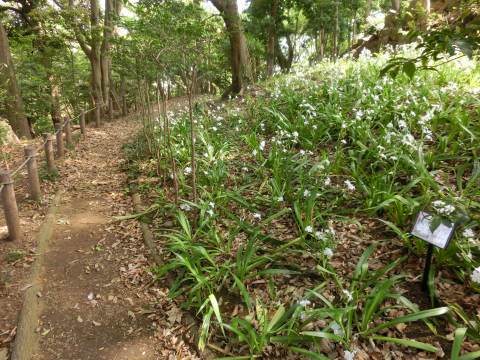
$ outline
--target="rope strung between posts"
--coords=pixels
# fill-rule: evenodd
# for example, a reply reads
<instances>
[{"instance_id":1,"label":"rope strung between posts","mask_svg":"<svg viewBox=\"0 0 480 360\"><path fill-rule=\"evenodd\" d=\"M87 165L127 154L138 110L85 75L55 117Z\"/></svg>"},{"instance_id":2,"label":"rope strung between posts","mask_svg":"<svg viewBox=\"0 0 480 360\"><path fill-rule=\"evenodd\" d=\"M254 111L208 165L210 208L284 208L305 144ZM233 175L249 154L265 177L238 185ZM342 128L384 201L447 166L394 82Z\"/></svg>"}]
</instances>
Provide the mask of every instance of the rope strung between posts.
<instances>
[{"instance_id":1,"label":"rope strung between posts","mask_svg":"<svg viewBox=\"0 0 480 360\"><path fill-rule=\"evenodd\" d=\"M19 165L14 171L12 171L10 175L13 177L14 176L34 157L30 156L26 158L24 162ZM78 118L83 114L81 113L80 114L72 118L65 121L61 124L59 128L53 135L57 135L60 131L62 131L66 124L69 123ZM42 149L45 145L47 143L48 139L47 139L36 149L36 153L37 152ZM85 114L86 114L95 109L97 108L95 107L92 108L87 110L83 112ZM3 189L5 185L9 185L7 184L0 184L0 194Z\"/></svg>"}]
</instances>

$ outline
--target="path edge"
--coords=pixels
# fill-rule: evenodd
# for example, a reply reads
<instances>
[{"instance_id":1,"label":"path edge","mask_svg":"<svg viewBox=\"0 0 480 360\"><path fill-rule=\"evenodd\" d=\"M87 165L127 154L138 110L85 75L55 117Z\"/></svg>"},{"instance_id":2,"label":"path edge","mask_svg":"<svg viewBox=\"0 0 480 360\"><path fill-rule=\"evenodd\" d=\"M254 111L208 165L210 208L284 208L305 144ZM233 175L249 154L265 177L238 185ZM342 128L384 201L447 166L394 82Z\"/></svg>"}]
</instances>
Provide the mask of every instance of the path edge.
<instances>
[{"instance_id":1,"label":"path edge","mask_svg":"<svg viewBox=\"0 0 480 360\"><path fill-rule=\"evenodd\" d=\"M18 317L16 335L11 347L11 360L30 360L38 344L38 334L35 333L38 323L41 301L37 294L40 294L41 284L41 272L44 261L44 257L50 240L53 234L55 220L59 207L62 191L58 190L55 195L52 203L49 208L45 219L36 235L37 240L36 244L37 254L37 258L33 264L27 283L32 285L24 292L23 303Z\"/></svg>"},{"instance_id":2,"label":"path edge","mask_svg":"<svg viewBox=\"0 0 480 360\"><path fill-rule=\"evenodd\" d=\"M154 237L149 225L138 218L138 222L139 222L143 240L147 250L150 260L158 266L164 265L164 262L160 255L159 255L155 246ZM193 340L193 345L198 353L201 355L203 359L209 360L217 358L213 352L206 348L202 351L198 348L198 343L200 331L200 327L194 317L189 312L184 312L186 321L189 328L188 332ZM145 210L139 193L135 192L132 195L132 199L135 211L139 213ZM19 359L12 359L13 360L21 360Z\"/></svg>"}]
</instances>

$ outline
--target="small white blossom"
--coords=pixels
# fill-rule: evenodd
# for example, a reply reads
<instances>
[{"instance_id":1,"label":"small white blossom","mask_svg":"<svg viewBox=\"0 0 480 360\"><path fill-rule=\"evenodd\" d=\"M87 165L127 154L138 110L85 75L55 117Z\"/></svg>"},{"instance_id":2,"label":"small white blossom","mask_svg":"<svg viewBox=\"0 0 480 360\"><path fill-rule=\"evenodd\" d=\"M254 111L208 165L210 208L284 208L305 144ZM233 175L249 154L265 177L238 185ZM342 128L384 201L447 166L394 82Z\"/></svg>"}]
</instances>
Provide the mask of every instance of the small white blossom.
<instances>
[{"instance_id":1,"label":"small white blossom","mask_svg":"<svg viewBox=\"0 0 480 360\"><path fill-rule=\"evenodd\" d=\"M260 213L254 213L253 216L254 218L260 220L262 217Z\"/></svg>"},{"instance_id":2,"label":"small white blossom","mask_svg":"<svg viewBox=\"0 0 480 360\"><path fill-rule=\"evenodd\" d=\"M475 237L475 233L474 232L471 228L468 228L464 230L462 234L465 238L469 239L473 239Z\"/></svg>"},{"instance_id":3,"label":"small white blossom","mask_svg":"<svg viewBox=\"0 0 480 360\"><path fill-rule=\"evenodd\" d=\"M480 284L480 266L476 268L475 268L471 276L473 282Z\"/></svg>"},{"instance_id":4,"label":"small white blossom","mask_svg":"<svg viewBox=\"0 0 480 360\"><path fill-rule=\"evenodd\" d=\"M345 289L342 290L342 291L345 296L346 296L348 301L352 301L353 300L353 296L351 292Z\"/></svg>"},{"instance_id":5,"label":"small white blossom","mask_svg":"<svg viewBox=\"0 0 480 360\"><path fill-rule=\"evenodd\" d=\"M334 321L330 326L333 331L335 335L339 336L343 336L344 334L342 329L338 323Z\"/></svg>"},{"instance_id":6,"label":"small white blossom","mask_svg":"<svg viewBox=\"0 0 480 360\"><path fill-rule=\"evenodd\" d=\"M298 303L300 306L305 307L311 304L311 301L307 299L303 299L299 301L298 302Z\"/></svg>"},{"instance_id":7,"label":"small white blossom","mask_svg":"<svg viewBox=\"0 0 480 360\"><path fill-rule=\"evenodd\" d=\"M329 258L333 256L333 252L332 249L328 248L325 248L323 252L323 254Z\"/></svg>"},{"instance_id":8,"label":"small white blossom","mask_svg":"<svg viewBox=\"0 0 480 360\"><path fill-rule=\"evenodd\" d=\"M303 195L305 198L309 197L311 193L310 192L308 189L305 189L303 193Z\"/></svg>"},{"instance_id":9,"label":"small white blossom","mask_svg":"<svg viewBox=\"0 0 480 360\"><path fill-rule=\"evenodd\" d=\"M313 230L312 226L309 225L305 227L304 231L307 233L312 233L313 231Z\"/></svg>"},{"instance_id":10,"label":"small white blossom","mask_svg":"<svg viewBox=\"0 0 480 360\"><path fill-rule=\"evenodd\" d=\"M284 200L283 196L278 196L276 199L276 201L281 202L285 201Z\"/></svg>"},{"instance_id":11,"label":"small white blossom","mask_svg":"<svg viewBox=\"0 0 480 360\"><path fill-rule=\"evenodd\" d=\"M183 203L181 204L180 205L180 209L186 211L190 211L191 209L190 205Z\"/></svg>"},{"instance_id":12,"label":"small white blossom","mask_svg":"<svg viewBox=\"0 0 480 360\"><path fill-rule=\"evenodd\" d=\"M192 172L192 168L190 167L186 167L184 170L184 175L190 175Z\"/></svg>"},{"instance_id":13,"label":"small white blossom","mask_svg":"<svg viewBox=\"0 0 480 360\"><path fill-rule=\"evenodd\" d=\"M326 186L330 186L331 184L331 179L328 177L327 177L324 182L325 187Z\"/></svg>"},{"instance_id":14,"label":"small white blossom","mask_svg":"<svg viewBox=\"0 0 480 360\"><path fill-rule=\"evenodd\" d=\"M345 352L344 350L344 360L354 360L356 352L357 351L350 351L346 350Z\"/></svg>"},{"instance_id":15,"label":"small white blossom","mask_svg":"<svg viewBox=\"0 0 480 360\"><path fill-rule=\"evenodd\" d=\"M345 180L344 183L349 191L355 191L355 189L356 189L354 184L350 181L349 180Z\"/></svg>"}]
</instances>

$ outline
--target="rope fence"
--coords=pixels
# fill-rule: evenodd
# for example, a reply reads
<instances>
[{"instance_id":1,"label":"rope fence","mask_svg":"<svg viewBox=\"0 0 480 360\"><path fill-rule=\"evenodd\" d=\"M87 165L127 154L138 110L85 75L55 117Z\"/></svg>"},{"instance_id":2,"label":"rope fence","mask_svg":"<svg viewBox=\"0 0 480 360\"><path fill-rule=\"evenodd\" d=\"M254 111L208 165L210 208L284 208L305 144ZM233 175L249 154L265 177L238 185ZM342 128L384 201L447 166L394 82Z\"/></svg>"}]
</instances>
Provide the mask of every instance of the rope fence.
<instances>
[{"instance_id":1,"label":"rope fence","mask_svg":"<svg viewBox=\"0 0 480 360\"><path fill-rule=\"evenodd\" d=\"M25 159L15 170L11 171L4 169L0 169L0 196L4 211L8 232L8 239L12 241L20 240L22 237L18 208L15 194L13 178L25 167L27 168L28 184L28 188L31 198L39 203L42 198L37 162L38 154L44 150L47 169L50 172L55 172L56 168L54 159L61 159L64 155L65 148L63 135L65 134L65 141L68 147L73 147L72 130L71 125L74 120L79 119L81 135L85 138L86 132L85 115L93 111L98 111L98 107L92 107L76 116L68 119L60 123L55 124L55 131L53 134L47 133L43 134L44 141L40 146L36 148L32 145L27 145L24 147ZM99 116L95 116L96 122L96 127L100 127ZM53 145L55 137L56 151L54 152Z\"/></svg>"}]
</instances>

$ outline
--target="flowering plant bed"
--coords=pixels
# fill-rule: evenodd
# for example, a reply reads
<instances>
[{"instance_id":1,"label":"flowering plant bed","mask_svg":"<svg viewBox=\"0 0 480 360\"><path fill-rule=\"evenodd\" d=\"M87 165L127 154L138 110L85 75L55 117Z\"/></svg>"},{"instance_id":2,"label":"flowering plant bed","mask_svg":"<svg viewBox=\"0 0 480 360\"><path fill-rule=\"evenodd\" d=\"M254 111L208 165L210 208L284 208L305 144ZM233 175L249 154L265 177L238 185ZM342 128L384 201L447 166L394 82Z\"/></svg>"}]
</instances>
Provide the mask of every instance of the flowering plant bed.
<instances>
[{"instance_id":1,"label":"flowering plant bed","mask_svg":"<svg viewBox=\"0 0 480 360\"><path fill-rule=\"evenodd\" d=\"M156 177L158 185L144 180L140 186L157 205L150 207L166 264L153 270L159 279L174 273L170 295L183 309L194 310L202 323L199 348L209 347L227 357L241 359L255 357L282 359L307 358L439 358L447 355L454 359L480 357L480 251L478 235L480 202L479 181L479 68L472 63L451 63L434 73L419 74L413 80L403 75L394 79L378 76L384 61L381 57L321 64L313 70L277 77L260 87L250 88L247 96L220 104L206 103L191 109L178 109L159 118L145 114L145 130L128 149L133 174ZM436 218L458 223L458 228L447 250L436 250L434 266L439 277L436 288L432 278L429 284L437 299L430 299L419 289L426 243L408 235L419 211L430 211ZM195 157L191 152L194 138Z\"/></svg>"}]
</instances>

